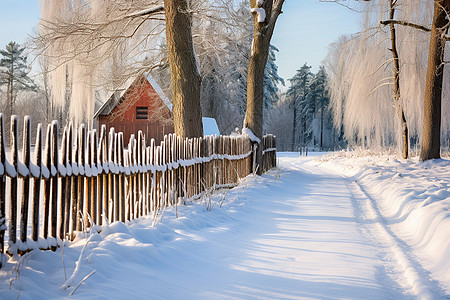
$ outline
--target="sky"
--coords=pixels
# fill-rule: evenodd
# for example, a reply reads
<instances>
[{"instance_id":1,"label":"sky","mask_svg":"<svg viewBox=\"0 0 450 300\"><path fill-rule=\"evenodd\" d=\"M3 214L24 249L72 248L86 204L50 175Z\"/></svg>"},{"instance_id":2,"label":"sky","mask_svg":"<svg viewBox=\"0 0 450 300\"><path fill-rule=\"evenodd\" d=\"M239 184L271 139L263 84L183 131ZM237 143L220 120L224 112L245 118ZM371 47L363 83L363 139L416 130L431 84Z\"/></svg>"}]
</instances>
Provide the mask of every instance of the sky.
<instances>
[{"instance_id":1,"label":"sky","mask_svg":"<svg viewBox=\"0 0 450 300\"><path fill-rule=\"evenodd\" d=\"M283 6L283 13L278 18L272 40L272 44L280 50L277 57L276 61L279 68L279 75L286 80L293 77L296 71L305 63L311 66L313 72L317 71L321 63L328 53L328 45L338 40L338 36L359 32L359 27L360 15L357 13L335 3L327 3L316 0L286 0Z\"/></svg>"},{"instance_id":2,"label":"sky","mask_svg":"<svg viewBox=\"0 0 450 300\"><path fill-rule=\"evenodd\" d=\"M358 14L344 7L334 3L324 3L317 0L286 0L283 9L283 13L278 19L272 42L280 51L277 56L277 62L279 69L279 75L286 80L292 77L295 73L305 62L312 66L312 71L315 72L327 54L329 44L337 40L340 35L354 33L358 31L359 18ZM0 0L0 48L4 49L8 42L15 41L22 44L27 40L28 36L32 34L40 16L39 1L35 0Z\"/></svg>"}]
</instances>

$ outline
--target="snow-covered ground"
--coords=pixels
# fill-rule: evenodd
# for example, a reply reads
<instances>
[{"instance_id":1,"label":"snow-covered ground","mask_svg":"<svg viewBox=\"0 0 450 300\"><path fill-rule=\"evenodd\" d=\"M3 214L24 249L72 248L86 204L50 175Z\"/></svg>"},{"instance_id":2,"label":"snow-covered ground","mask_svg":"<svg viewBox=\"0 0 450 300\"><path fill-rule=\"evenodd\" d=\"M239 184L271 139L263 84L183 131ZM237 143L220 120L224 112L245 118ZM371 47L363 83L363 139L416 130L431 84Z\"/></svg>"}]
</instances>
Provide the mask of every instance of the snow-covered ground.
<instances>
[{"instance_id":1,"label":"snow-covered ground","mask_svg":"<svg viewBox=\"0 0 450 300\"><path fill-rule=\"evenodd\" d=\"M375 156L363 157L344 152L335 154L300 157L295 153L279 153L279 168L259 177L248 176L238 187L231 190L223 190L196 202L168 209L155 220L148 217L124 224L114 223L104 227L100 234L92 233L53 252L32 251L17 262L10 260L4 269L0 270L0 299L275 299L372 299L447 298L450 293L450 160L444 159L421 163L414 159L409 161L397 160L390 156Z\"/></svg>"}]
</instances>

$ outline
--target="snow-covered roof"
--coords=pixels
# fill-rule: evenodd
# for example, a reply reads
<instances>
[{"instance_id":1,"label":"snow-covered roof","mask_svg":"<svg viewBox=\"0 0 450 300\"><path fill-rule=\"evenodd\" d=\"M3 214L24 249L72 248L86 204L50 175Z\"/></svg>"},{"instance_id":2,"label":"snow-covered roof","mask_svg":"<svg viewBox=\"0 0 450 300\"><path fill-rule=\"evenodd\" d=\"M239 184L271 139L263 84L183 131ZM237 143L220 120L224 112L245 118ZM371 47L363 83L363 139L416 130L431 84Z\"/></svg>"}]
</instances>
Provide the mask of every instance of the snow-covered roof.
<instances>
[{"instance_id":1,"label":"snow-covered roof","mask_svg":"<svg viewBox=\"0 0 450 300\"><path fill-rule=\"evenodd\" d=\"M172 113L172 104L171 102L166 96L161 88L157 83L153 77L149 74L148 73L147 79L149 82L153 87L156 92L166 105Z\"/></svg>"},{"instance_id":2,"label":"snow-covered roof","mask_svg":"<svg viewBox=\"0 0 450 300\"><path fill-rule=\"evenodd\" d=\"M204 117L202 118L203 128L203 134L204 136L211 135L216 135L220 136L220 132L217 125L216 120L213 118Z\"/></svg>"},{"instance_id":3,"label":"snow-covered roof","mask_svg":"<svg viewBox=\"0 0 450 300\"><path fill-rule=\"evenodd\" d=\"M127 80L113 92L109 98L104 102L94 115L94 119L101 115L108 115L117 105L128 89L139 80L143 77L139 76L136 78L130 78ZM150 74L145 77L152 86L158 95L169 109L172 112L172 104L168 98L165 95L161 88Z\"/></svg>"}]
</instances>

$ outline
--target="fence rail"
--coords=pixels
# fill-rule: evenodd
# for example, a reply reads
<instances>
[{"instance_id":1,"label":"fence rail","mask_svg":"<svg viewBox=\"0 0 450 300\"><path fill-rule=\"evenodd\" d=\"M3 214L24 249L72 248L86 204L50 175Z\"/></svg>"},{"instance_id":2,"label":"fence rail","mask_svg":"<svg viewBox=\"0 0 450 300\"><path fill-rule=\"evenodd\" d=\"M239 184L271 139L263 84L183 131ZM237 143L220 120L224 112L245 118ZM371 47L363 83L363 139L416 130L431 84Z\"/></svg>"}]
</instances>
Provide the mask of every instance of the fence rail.
<instances>
[{"instance_id":1,"label":"fence rail","mask_svg":"<svg viewBox=\"0 0 450 300\"><path fill-rule=\"evenodd\" d=\"M104 217L112 221L124 222L162 209L167 206L176 204L182 199L197 198L209 190L232 185L252 172L252 161L255 154L255 148L247 136L207 136L203 138L183 139L173 134L166 135L160 145L156 145L153 138L149 142L140 130L136 136L132 135L126 147L122 132L116 133L112 127L108 133L103 125L98 136L97 130L87 131L83 124L76 128L71 125L64 127L60 142L57 122L48 125L44 144L42 125L38 125L32 160L31 129L31 119L25 116L24 122L22 152L19 160L18 117L11 116L10 154L6 151L3 114L0 114L0 211L0 254L24 253L32 249L56 249L62 240L73 239L75 232L94 225L102 225ZM276 166L275 136L267 134L263 139L263 171ZM6 237L8 242L8 249L4 249Z\"/></svg>"}]
</instances>

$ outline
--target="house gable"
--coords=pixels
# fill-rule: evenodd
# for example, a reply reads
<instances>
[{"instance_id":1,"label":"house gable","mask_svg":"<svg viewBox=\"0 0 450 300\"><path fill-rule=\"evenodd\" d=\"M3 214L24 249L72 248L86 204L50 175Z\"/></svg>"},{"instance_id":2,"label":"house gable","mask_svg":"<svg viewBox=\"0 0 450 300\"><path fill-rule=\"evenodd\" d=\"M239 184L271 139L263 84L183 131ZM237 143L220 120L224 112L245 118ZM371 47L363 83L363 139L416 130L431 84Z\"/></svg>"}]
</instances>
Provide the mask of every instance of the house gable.
<instances>
[{"instance_id":1,"label":"house gable","mask_svg":"<svg viewBox=\"0 0 450 300\"><path fill-rule=\"evenodd\" d=\"M96 113L96 117L98 117L99 126L106 125L108 129L114 127L117 132L124 132L124 141L126 144L132 133L136 135L139 130L142 130L144 134L150 138L154 138L158 142L163 139L164 134L173 133L173 120L171 111L165 102L161 97L157 90L150 83L145 76L140 76L123 92L115 92Z\"/></svg>"}]
</instances>

